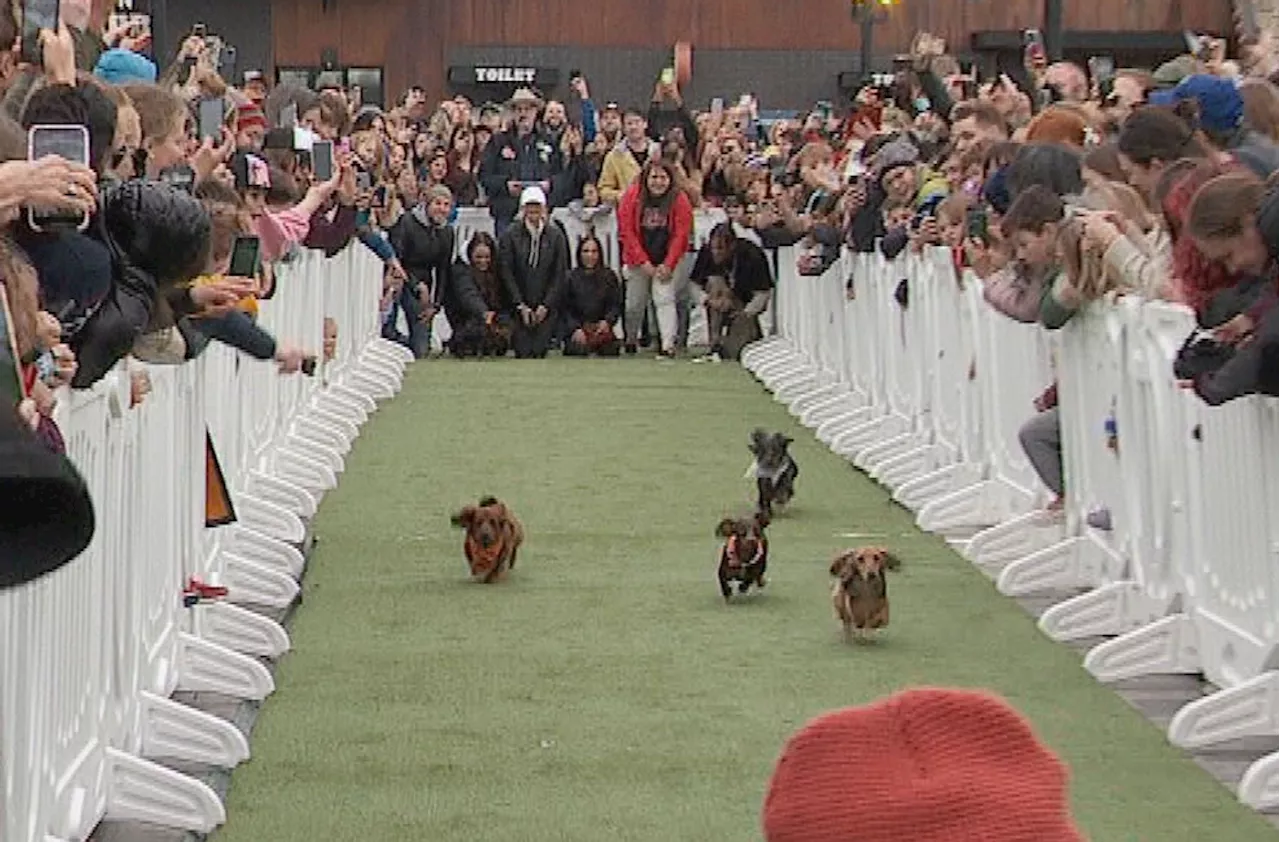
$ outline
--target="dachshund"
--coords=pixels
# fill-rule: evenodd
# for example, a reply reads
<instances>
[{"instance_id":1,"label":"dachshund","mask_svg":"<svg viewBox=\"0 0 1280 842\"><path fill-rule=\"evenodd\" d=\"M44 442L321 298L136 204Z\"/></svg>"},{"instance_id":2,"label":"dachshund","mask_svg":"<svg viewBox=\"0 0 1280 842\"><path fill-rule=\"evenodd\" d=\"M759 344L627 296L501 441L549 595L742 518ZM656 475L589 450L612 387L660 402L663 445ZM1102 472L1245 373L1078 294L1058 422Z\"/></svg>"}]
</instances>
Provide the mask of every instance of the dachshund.
<instances>
[{"instance_id":1,"label":"dachshund","mask_svg":"<svg viewBox=\"0 0 1280 842\"><path fill-rule=\"evenodd\" d=\"M727 604L732 593L732 583L737 582L739 594L746 594L753 584L758 588L764 588L766 584L764 576L767 568L768 542L764 532L769 523L768 515L758 511L754 516L742 518L725 517L717 525L715 535L725 539L720 551L717 574L721 593Z\"/></svg>"},{"instance_id":2,"label":"dachshund","mask_svg":"<svg viewBox=\"0 0 1280 842\"><path fill-rule=\"evenodd\" d=\"M795 482L799 474L798 466L786 449L795 440L781 433L768 433L759 427L752 432L748 448L756 458L747 476L755 476L757 487L757 509L772 519L774 506L783 506L789 503L795 494Z\"/></svg>"},{"instance_id":3,"label":"dachshund","mask_svg":"<svg viewBox=\"0 0 1280 842\"><path fill-rule=\"evenodd\" d=\"M864 547L844 551L833 558L829 574L837 578L832 590L832 599L836 615L843 627L846 643L855 636L864 641L874 630L886 627L889 622L889 606L887 594L886 572L899 570L901 562L884 547Z\"/></svg>"},{"instance_id":4,"label":"dachshund","mask_svg":"<svg viewBox=\"0 0 1280 842\"><path fill-rule=\"evenodd\" d=\"M515 565L518 551L524 539L524 531L521 523L505 504L491 496L485 496L474 506L466 506L451 517L451 525L467 530L463 548L474 581L490 584L503 578Z\"/></svg>"}]
</instances>

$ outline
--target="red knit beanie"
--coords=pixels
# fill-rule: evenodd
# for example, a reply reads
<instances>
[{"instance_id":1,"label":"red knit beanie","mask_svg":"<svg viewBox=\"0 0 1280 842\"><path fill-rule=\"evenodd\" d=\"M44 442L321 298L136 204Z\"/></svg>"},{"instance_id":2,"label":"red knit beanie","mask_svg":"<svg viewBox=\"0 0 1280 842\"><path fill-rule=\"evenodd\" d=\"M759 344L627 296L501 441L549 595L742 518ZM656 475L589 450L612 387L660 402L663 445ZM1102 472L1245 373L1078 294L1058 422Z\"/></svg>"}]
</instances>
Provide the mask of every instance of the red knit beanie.
<instances>
[{"instance_id":1,"label":"red knit beanie","mask_svg":"<svg viewBox=\"0 0 1280 842\"><path fill-rule=\"evenodd\" d=\"M762 816L765 839L774 842L1083 842L1067 811L1067 771L1059 759L1037 739L1027 722L1000 698L976 691L923 688L907 690L862 707L845 709L816 718L791 737L784 748L769 785Z\"/></svg>"},{"instance_id":2,"label":"red knit beanie","mask_svg":"<svg viewBox=\"0 0 1280 842\"><path fill-rule=\"evenodd\" d=\"M264 113L258 105L250 101L241 104L237 107L236 118L236 131L241 132L253 126L260 126L264 131L268 128Z\"/></svg>"}]
</instances>

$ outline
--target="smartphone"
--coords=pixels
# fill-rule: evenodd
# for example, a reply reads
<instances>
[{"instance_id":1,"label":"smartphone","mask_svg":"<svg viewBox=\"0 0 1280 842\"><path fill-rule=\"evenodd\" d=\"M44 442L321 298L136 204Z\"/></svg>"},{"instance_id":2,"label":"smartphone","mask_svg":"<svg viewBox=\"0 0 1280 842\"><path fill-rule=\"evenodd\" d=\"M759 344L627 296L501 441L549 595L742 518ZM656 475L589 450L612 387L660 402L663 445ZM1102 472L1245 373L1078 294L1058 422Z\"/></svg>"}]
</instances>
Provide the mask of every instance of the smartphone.
<instances>
[{"instance_id":1,"label":"smartphone","mask_svg":"<svg viewBox=\"0 0 1280 842\"><path fill-rule=\"evenodd\" d=\"M197 109L198 135L200 140L211 139L216 142L221 140L221 131L224 124L225 108L223 98L200 98Z\"/></svg>"},{"instance_id":2,"label":"smartphone","mask_svg":"<svg viewBox=\"0 0 1280 842\"><path fill-rule=\"evenodd\" d=\"M90 167L89 138L87 127L79 125L34 125L28 131L28 160L34 161L52 155ZM88 214L60 212L45 213L28 206L28 221L32 229L39 232L51 227L71 227L83 232L89 225Z\"/></svg>"},{"instance_id":3,"label":"smartphone","mask_svg":"<svg viewBox=\"0 0 1280 842\"><path fill-rule=\"evenodd\" d=\"M316 141L312 146L312 168L317 180L321 182L329 181L334 176L334 146L332 141Z\"/></svg>"},{"instance_id":4,"label":"smartphone","mask_svg":"<svg viewBox=\"0 0 1280 842\"><path fill-rule=\"evenodd\" d=\"M1097 90L1097 94L1100 101L1105 104L1111 96L1114 88L1115 74L1115 65L1114 58L1110 56L1093 56L1088 59L1088 67L1090 76Z\"/></svg>"},{"instance_id":5,"label":"smartphone","mask_svg":"<svg viewBox=\"0 0 1280 842\"><path fill-rule=\"evenodd\" d=\"M716 97L711 100L711 113L718 116L723 113L724 107L724 101L722 97Z\"/></svg>"},{"instance_id":6,"label":"smartphone","mask_svg":"<svg viewBox=\"0 0 1280 842\"><path fill-rule=\"evenodd\" d=\"M377 207L385 207L387 203L387 188L385 185L381 185L375 190L374 195L373 204Z\"/></svg>"},{"instance_id":7,"label":"smartphone","mask_svg":"<svg viewBox=\"0 0 1280 842\"><path fill-rule=\"evenodd\" d=\"M356 175L356 186L358 191L367 191L371 189L372 185L371 175L367 172L363 171L359 171Z\"/></svg>"},{"instance_id":8,"label":"smartphone","mask_svg":"<svg viewBox=\"0 0 1280 842\"><path fill-rule=\"evenodd\" d=\"M183 162L163 169L159 174L159 181L184 192L190 193L194 191L195 174L193 168Z\"/></svg>"},{"instance_id":9,"label":"smartphone","mask_svg":"<svg viewBox=\"0 0 1280 842\"><path fill-rule=\"evenodd\" d=\"M0 284L0 320L3 320L3 334L4 342L0 349L0 400L15 408L26 396L13 325L13 320L6 289Z\"/></svg>"},{"instance_id":10,"label":"smartphone","mask_svg":"<svg viewBox=\"0 0 1280 842\"><path fill-rule=\"evenodd\" d=\"M233 247L228 275L235 277L255 278L260 268L260 239L256 236L242 235L236 237Z\"/></svg>"},{"instance_id":11,"label":"smartphone","mask_svg":"<svg viewBox=\"0 0 1280 842\"><path fill-rule=\"evenodd\" d=\"M1023 34L1024 54L1024 63L1035 64L1045 61L1047 57L1047 53L1042 33L1039 29L1030 28L1025 30Z\"/></svg>"},{"instance_id":12,"label":"smartphone","mask_svg":"<svg viewBox=\"0 0 1280 842\"><path fill-rule=\"evenodd\" d=\"M60 0L23 0L22 11L21 60L32 65L42 66L43 57L39 34L41 30L57 31L60 18Z\"/></svg>"},{"instance_id":13,"label":"smartphone","mask_svg":"<svg viewBox=\"0 0 1280 842\"><path fill-rule=\"evenodd\" d=\"M667 67L662 70L660 76L660 80L662 84L668 86L674 83L675 79L675 73L674 68Z\"/></svg>"},{"instance_id":14,"label":"smartphone","mask_svg":"<svg viewBox=\"0 0 1280 842\"><path fill-rule=\"evenodd\" d=\"M280 123L282 128L295 128L298 124L298 105L295 103L291 103L282 109L280 116Z\"/></svg>"},{"instance_id":15,"label":"smartphone","mask_svg":"<svg viewBox=\"0 0 1280 842\"><path fill-rule=\"evenodd\" d=\"M229 79L234 79L236 66L238 57L238 52L236 47L231 45L227 45L223 47L220 57L219 74L224 80Z\"/></svg>"},{"instance_id":16,"label":"smartphone","mask_svg":"<svg viewBox=\"0 0 1280 842\"><path fill-rule=\"evenodd\" d=\"M988 218L985 208L970 208L966 214L966 238L979 240L985 243L988 239Z\"/></svg>"}]
</instances>

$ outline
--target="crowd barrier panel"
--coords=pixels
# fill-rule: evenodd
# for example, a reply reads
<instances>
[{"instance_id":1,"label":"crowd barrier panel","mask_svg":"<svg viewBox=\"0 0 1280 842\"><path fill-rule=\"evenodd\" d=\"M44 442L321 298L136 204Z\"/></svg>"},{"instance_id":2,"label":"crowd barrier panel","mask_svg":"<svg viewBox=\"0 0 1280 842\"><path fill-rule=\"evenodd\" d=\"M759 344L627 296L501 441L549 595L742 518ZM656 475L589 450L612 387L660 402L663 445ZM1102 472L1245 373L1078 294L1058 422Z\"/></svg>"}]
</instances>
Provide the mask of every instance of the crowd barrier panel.
<instances>
[{"instance_id":1,"label":"crowd barrier panel","mask_svg":"<svg viewBox=\"0 0 1280 842\"><path fill-rule=\"evenodd\" d=\"M288 635L278 623L247 607L283 608L297 595L304 524L342 466L341 458L378 398L394 395L408 359L403 350L378 338L377 303L381 287L381 267L363 248L349 248L330 261L311 253L279 272L277 294L260 303L261 323L284 341L320 351L324 316L335 318L339 328L338 357L312 377L277 375L273 363L252 361L215 342L195 363L147 367L153 390L139 407L130 408L130 362L121 363L90 391L60 393L56 415L72 459L86 479L96 505L96 535L80 558L34 583L0 594L0 842L73 842L87 838L102 818L140 821L208 833L226 818L220 798L204 782L159 764L157 759L231 768L249 757L249 743L233 724L170 699L176 690L215 692L256 701L275 689L261 658L277 657L289 648ZM214 440L238 519L227 526L205 528L205 432ZM226 598L183 604L194 583L227 587Z\"/></svg>"},{"instance_id":2,"label":"crowd barrier panel","mask_svg":"<svg viewBox=\"0 0 1280 842\"><path fill-rule=\"evenodd\" d=\"M985 304L979 279L955 273L945 249L888 262L877 255L848 255L822 278L798 277L793 268L795 253L779 251L779 333L744 351L743 363L826 444L887 485L927 531L977 533L961 543L965 557L995 577L999 590L1009 596L1073 593L1042 614L1039 628L1058 641L1107 638L1088 652L1083 665L1100 681L1111 682L1153 674L1202 674L1218 689L1182 707L1167 728L1169 741L1188 750L1280 733L1277 614L1280 610L1277 463L1280 458L1276 399L1254 396L1211 408L1175 382L1170 362L1195 321L1184 307L1128 297L1091 303L1058 332L1016 323ZM1036 508L1047 499L1019 444L1018 430L1035 413L1031 401L1057 378L1065 484L1063 517L1050 518ZM1280 755L1273 753L1253 763L1237 787L1238 798L1256 809L1274 808L1279 800ZM902 276L910 279L905 313L892 296ZM837 305L836 296L851 279L854 296Z\"/></svg>"}]
</instances>

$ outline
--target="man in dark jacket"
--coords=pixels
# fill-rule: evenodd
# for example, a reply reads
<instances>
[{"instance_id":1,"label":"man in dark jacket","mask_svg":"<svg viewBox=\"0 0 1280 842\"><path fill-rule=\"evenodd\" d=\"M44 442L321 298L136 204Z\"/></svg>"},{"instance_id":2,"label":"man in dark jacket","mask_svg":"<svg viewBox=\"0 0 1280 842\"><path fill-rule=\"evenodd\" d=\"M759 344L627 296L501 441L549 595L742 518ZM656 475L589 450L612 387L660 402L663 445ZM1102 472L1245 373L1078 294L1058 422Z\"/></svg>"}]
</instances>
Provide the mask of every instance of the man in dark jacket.
<instances>
[{"instance_id":1,"label":"man in dark jacket","mask_svg":"<svg viewBox=\"0 0 1280 842\"><path fill-rule=\"evenodd\" d=\"M426 191L422 201L410 211L402 215L388 232L388 238L408 278L400 293L400 303L409 324L408 346L419 360L430 352L432 320L441 307L443 298L451 287L452 266L455 247L455 230L447 224L452 205L452 194L444 185L435 185ZM389 327L384 324L384 335Z\"/></svg>"},{"instance_id":2,"label":"man in dark jacket","mask_svg":"<svg viewBox=\"0 0 1280 842\"><path fill-rule=\"evenodd\" d=\"M742 347L762 337L757 319L770 302L773 280L769 259L760 247L736 235L731 222L722 222L710 232L707 244L699 251L691 275L691 281L705 289L708 327L709 355L714 361L723 358L738 360Z\"/></svg>"},{"instance_id":3,"label":"man in dark jacket","mask_svg":"<svg viewBox=\"0 0 1280 842\"><path fill-rule=\"evenodd\" d=\"M517 201L526 187L537 186L546 195L551 192L553 179L559 174L563 166L560 148L537 124L538 111L543 107L543 100L527 88L519 88L508 104L515 110L516 118L512 130L494 135L486 146L480 168L479 179L486 192L497 236L501 237L517 212Z\"/></svg>"},{"instance_id":4,"label":"man in dark jacket","mask_svg":"<svg viewBox=\"0 0 1280 842\"><path fill-rule=\"evenodd\" d=\"M517 313L511 340L517 358L545 357L553 342L556 317L553 308L560 299L569 264L567 240L561 228L548 219L546 196L540 188L532 186L525 189L520 198L520 217L503 234L499 243L499 274Z\"/></svg>"}]
</instances>

